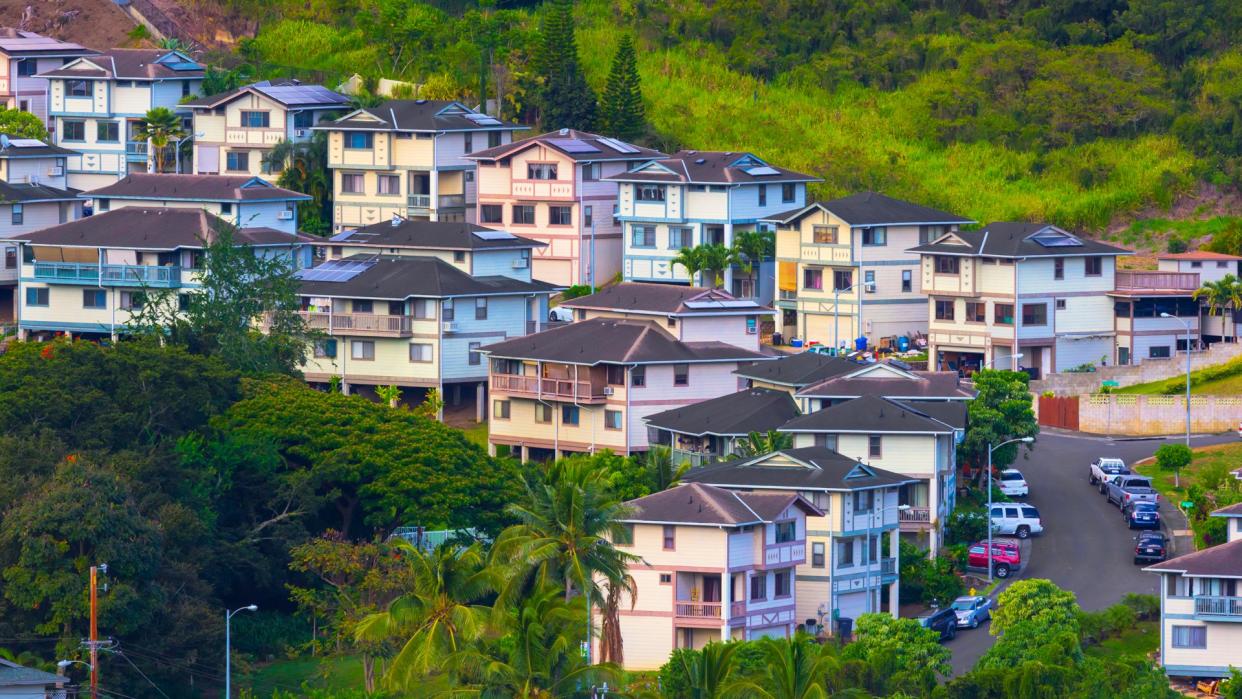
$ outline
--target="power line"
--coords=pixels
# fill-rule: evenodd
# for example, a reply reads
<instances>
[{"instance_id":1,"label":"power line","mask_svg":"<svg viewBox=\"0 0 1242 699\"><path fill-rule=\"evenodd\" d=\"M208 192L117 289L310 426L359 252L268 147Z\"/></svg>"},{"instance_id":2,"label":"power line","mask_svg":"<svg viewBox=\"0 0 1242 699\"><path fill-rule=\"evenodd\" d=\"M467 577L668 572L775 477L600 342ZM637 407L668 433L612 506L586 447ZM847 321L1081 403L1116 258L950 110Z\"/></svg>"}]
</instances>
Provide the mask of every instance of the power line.
<instances>
[{"instance_id":1,"label":"power line","mask_svg":"<svg viewBox=\"0 0 1242 699\"><path fill-rule=\"evenodd\" d=\"M171 698L149 678L124 652L119 650L112 652L116 655L118 655L126 660L139 674L145 680L163 696L167 699Z\"/></svg>"}]
</instances>

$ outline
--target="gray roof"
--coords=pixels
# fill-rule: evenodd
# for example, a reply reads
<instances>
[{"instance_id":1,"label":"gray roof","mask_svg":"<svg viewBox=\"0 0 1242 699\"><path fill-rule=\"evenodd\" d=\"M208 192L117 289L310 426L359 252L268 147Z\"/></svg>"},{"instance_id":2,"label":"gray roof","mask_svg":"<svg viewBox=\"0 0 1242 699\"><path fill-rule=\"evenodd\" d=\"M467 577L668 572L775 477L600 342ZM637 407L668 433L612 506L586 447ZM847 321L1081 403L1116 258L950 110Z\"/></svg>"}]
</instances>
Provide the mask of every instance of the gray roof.
<instances>
[{"instance_id":1,"label":"gray roof","mask_svg":"<svg viewBox=\"0 0 1242 699\"><path fill-rule=\"evenodd\" d=\"M773 309L748 299L738 299L724 290L672 284L623 282L615 285L599 289L596 293L565 301L560 305L570 308L610 310L667 315L707 315L773 313Z\"/></svg>"},{"instance_id":2,"label":"gray roof","mask_svg":"<svg viewBox=\"0 0 1242 699\"><path fill-rule=\"evenodd\" d=\"M776 429L799 414L798 407L788 392L768 389L749 389L650 415L644 419L650 427L695 436L711 435L724 436L739 436Z\"/></svg>"},{"instance_id":3,"label":"gray roof","mask_svg":"<svg viewBox=\"0 0 1242 699\"><path fill-rule=\"evenodd\" d=\"M953 432L952 427L903 404L873 395L864 395L790 420L780 428L780 432L870 433L915 433L948 434Z\"/></svg>"},{"instance_id":4,"label":"gray roof","mask_svg":"<svg viewBox=\"0 0 1242 699\"><path fill-rule=\"evenodd\" d=\"M911 248L911 252L947 255L1011 258L1098 255L1103 256L1130 255L1131 251L1070 233L1050 224L1043 223L997 222L975 231L960 231L946 234L927 244ZM1047 243L1041 243L1039 239L1045 239Z\"/></svg>"},{"instance_id":5,"label":"gray roof","mask_svg":"<svg viewBox=\"0 0 1242 699\"><path fill-rule=\"evenodd\" d=\"M60 156L78 155L80 152L58 146L49 144L41 140L17 137L6 134L10 145L6 148L0 148L0 159L49 157Z\"/></svg>"},{"instance_id":6,"label":"gray roof","mask_svg":"<svg viewBox=\"0 0 1242 699\"><path fill-rule=\"evenodd\" d=\"M797 392L797 397L842 398L853 398L865 395L873 395L899 399L934 399L969 400L974 398L975 392L962 386L960 378L956 372L912 371L914 379L899 377L853 377L845 374L823 380L805 387Z\"/></svg>"},{"instance_id":7,"label":"gray roof","mask_svg":"<svg viewBox=\"0 0 1242 699\"><path fill-rule=\"evenodd\" d=\"M61 189L40 184L9 183L0 181L0 203L28 203L66 201L77 201L80 194L79 190L69 188Z\"/></svg>"},{"instance_id":8,"label":"gray roof","mask_svg":"<svg viewBox=\"0 0 1242 699\"><path fill-rule=\"evenodd\" d=\"M670 157L660 159L638 169L604 178L609 180L632 182L730 184L746 184L772 182L804 182L821 181L817 177L770 165L752 154L744 152L731 152L683 150Z\"/></svg>"},{"instance_id":9,"label":"gray roof","mask_svg":"<svg viewBox=\"0 0 1242 699\"><path fill-rule=\"evenodd\" d=\"M405 131L433 132L438 131L471 131L522 130L528 127L495 119L467 107L460 102L448 100L389 100L377 106L355 111L332 122L320 124L313 128L324 130ZM371 115L374 119L359 118L359 111Z\"/></svg>"},{"instance_id":10,"label":"gray roof","mask_svg":"<svg viewBox=\"0 0 1242 699\"><path fill-rule=\"evenodd\" d=\"M183 106L199 108L214 108L244 94L258 93L287 107L300 108L322 108L345 107L350 106L350 98L320 85L314 84L305 84L295 79L278 79L261 81L247 85L219 94L202 97L182 103Z\"/></svg>"},{"instance_id":11,"label":"gray roof","mask_svg":"<svg viewBox=\"0 0 1242 699\"><path fill-rule=\"evenodd\" d=\"M371 246L383 248L411 248L449 250L525 249L547 246L543 242L510 234L506 232L466 222L423 221L397 218L397 225L387 221L340 233L323 242L323 245Z\"/></svg>"},{"instance_id":12,"label":"gray roof","mask_svg":"<svg viewBox=\"0 0 1242 699\"><path fill-rule=\"evenodd\" d=\"M381 256L357 254L344 259L360 263L362 271L340 281L302 280L299 293L304 296L398 300L414 297L437 298L464 296L531 294L550 294L555 290L552 285L538 281L528 282L502 275L472 276L440 258L417 256ZM298 272L300 278L315 268Z\"/></svg>"},{"instance_id":13,"label":"gray roof","mask_svg":"<svg viewBox=\"0 0 1242 699\"><path fill-rule=\"evenodd\" d=\"M115 48L84 57L95 64L101 66L102 70L91 68L73 69L72 64L39 74L39 77L56 78L105 78L147 80L203 78L204 72L202 65L182 53L165 49L125 49Z\"/></svg>"},{"instance_id":14,"label":"gray roof","mask_svg":"<svg viewBox=\"0 0 1242 699\"><path fill-rule=\"evenodd\" d=\"M569 129L562 129L467 154L466 159L489 161L501 160L532 147L545 146L553 149L569 159L580 162L623 161L646 160L667 157L661 152L588 132Z\"/></svg>"},{"instance_id":15,"label":"gray roof","mask_svg":"<svg viewBox=\"0 0 1242 699\"><path fill-rule=\"evenodd\" d=\"M971 219L894 198L875 192L863 192L828 201L810 203L803 207L772 216L762 220L784 224L791 223L816 210L826 210L853 226L962 224L973 223Z\"/></svg>"},{"instance_id":16,"label":"gray roof","mask_svg":"<svg viewBox=\"0 0 1242 699\"><path fill-rule=\"evenodd\" d=\"M241 175L171 174L132 173L111 184L86 192L84 196L92 198L114 198L240 202L269 201L310 201L312 196L279 187L260 177Z\"/></svg>"},{"instance_id":17,"label":"gray roof","mask_svg":"<svg viewBox=\"0 0 1242 699\"><path fill-rule=\"evenodd\" d=\"M687 363L722 361L750 361L764 359L764 355L721 342L681 342L654 322L599 318L575 322L545 331L485 346L481 349L495 357L537 360L584 365L600 364Z\"/></svg>"},{"instance_id":18,"label":"gray roof","mask_svg":"<svg viewBox=\"0 0 1242 699\"><path fill-rule=\"evenodd\" d=\"M2 27L0 31L0 54L16 57L49 57L90 55L98 52L75 43L67 42L28 31L21 30L9 27Z\"/></svg>"},{"instance_id":19,"label":"gray roof","mask_svg":"<svg viewBox=\"0 0 1242 699\"><path fill-rule=\"evenodd\" d=\"M218 229L232 225L200 208L164 208L125 207L35 231L17 235L10 238L36 246L127 248L147 250L172 250L180 248L202 248L217 235ZM261 227L236 229L234 236L239 243L264 246L273 245L305 244L311 240L308 236Z\"/></svg>"},{"instance_id":20,"label":"gray roof","mask_svg":"<svg viewBox=\"0 0 1242 699\"><path fill-rule=\"evenodd\" d=\"M968 402L959 400L905 400L893 402L903 405L928 416L957 430L965 430L968 419Z\"/></svg>"},{"instance_id":21,"label":"gray roof","mask_svg":"<svg viewBox=\"0 0 1242 699\"><path fill-rule=\"evenodd\" d=\"M1211 513L1212 516L1227 517L1231 518L1236 517L1242 517L1242 502L1239 502L1216 510ZM1236 473L1236 471L1230 473Z\"/></svg>"},{"instance_id":22,"label":"gray roof","mask_svg":"<svg viewBox=\"0 0 1242 699\"><path fill-rule=\"evenodd\" d=\"M808 514L818 516L824 514L798 495L779 493L744 493L699 483L687 483L625 503L631 512L620 521L640 523L668 523L711 526L735 526L770 523L795 502Z\"/></svg>"},{"instance_id":23,"label":"gray roof","mask_svg":"<svg viewBox=\"0 0 1242 699\"><path fill-rule=\"evenodd\" d=\"M766 489L823 490L845 491L895 486L920 480L864 464L824 447L810 447L785 449L771 454L719 463L690 470L682 476L682 482L698 482L727 487ZM776 465L768 462L779 453L802 464L793 466Z\"/></svg>"},{"instance_id":24,"label":"gray roof","mask_svg":"<svg viewBox=\"0 0 1242 699\"><path fill-rule=\"evenodd\" d=\"M1165 573L1178 573L1191 576L1224 577L1242 577L1242 538L1190 553L1149 566L1143 570Z\"/></svg>"},{"instance_id":25,"label":"gray roof","mask_svg":"<svg viewBox=\"0 0 1242 699\"><path fill-rule=\"evenodd\" d=\"M0 688L27 687L43 687L49 685L60 685L67 682L68 678L39 670L22 666L0 657Z\"/></svg>"},{"instance_id":26,"label":"gray roof","mask_svg":"<svg viewBox=\"0 0 1242 699\"><path fill-rule=\"evenodd\" d=\"M825 355L814 352L804 352L796 354L787 355L775 360L742 367L733 372L742 377L776 384L800 387L828 378L857 370L863 366L847 359Z\"/></svg>"}]
</instances>

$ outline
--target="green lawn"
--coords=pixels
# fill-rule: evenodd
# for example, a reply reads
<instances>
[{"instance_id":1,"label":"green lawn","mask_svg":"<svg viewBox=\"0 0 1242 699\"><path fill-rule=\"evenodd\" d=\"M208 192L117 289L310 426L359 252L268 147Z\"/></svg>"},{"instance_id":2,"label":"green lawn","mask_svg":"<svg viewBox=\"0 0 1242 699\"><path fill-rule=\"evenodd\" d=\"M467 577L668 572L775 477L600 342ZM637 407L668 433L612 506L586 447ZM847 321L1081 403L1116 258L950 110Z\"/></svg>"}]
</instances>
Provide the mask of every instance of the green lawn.
<instances>
[{"instance_id":1,"label":"green lawn","mask_svg":"<svg viewBox=\"0 0 1242 699\"><path fill-rule=\"evenodd\" d=\"M488 425L485 421L468 428L462 428L466 438L484 448L487 448Z\"/></svg>"},{"instance_id":2,"label":"green lawn","mask_svg":"<svg viewBox=\"0 0 1242 699\"><path fill-rule=\"evenodd\" d=\"M1138 473L1152 478L1153 486L1166 498L1175 505L1186 499L1186 488L1196 482L1199 471L1209 466L1222 463L1233 469L1242 461L1242 443L1236 443L1202 447L1194 450L1194 457L1190 465L1179 473L1180 488L1174 485L1174 472L1157 468L1153 458L1140 463L1134 467Z\"/></svg>"},{"instance_id":3,"label":"green lawn","mask_svg":"<svg viewBox=\"0 0 1242 699\"><path fill-rule=\"evenodd\" d=\"M1219 373L1219 367L1209 367L1206 369L1192 372L1192 393L1208 395L1233 395L1242 394L1242 373L1211 380L1200 382L1204 371L1214 370ZM1184 389L1185 374L1177 377L1115 389L1111 392L1121 394L1140 394L1153 395L1164 394L1167 389L1174 388L1179 395ZM1233 364L1239 360L1231 360L1229 364ZM1218 365L1222 367L1229 365Z\"/></svg>"},{"instance_id":4,"label":"green lawn","mask_svg":"<svg viewBox=\"0 0 1242 699\"><path fill-rule=\"evenodd\" d=\"M1103 659L1118 661L1133 659L1146 659L1149 654L1157 650L1159 643L1159 627L1157 621L1144 621L1138 623L1135 628L1125 632L1121 635L1087 647L1085 651L1087 655Z\"/></svg>"},{"instance_id":5,"label":"green lawn","mask_svg":"<svg viewBox=\"0 0 1242 699\"><path fill-rule=\"evenodd\" d=\"M265 699L278 689L299 694L303 684L312 689L358 689L364 687L361 661L356 657L324 658L299 658L276 661L265 665L257 666L253 674L239 678L237 682L239 687L250 689L257 699Z\"/></svg>"}]
</instances>

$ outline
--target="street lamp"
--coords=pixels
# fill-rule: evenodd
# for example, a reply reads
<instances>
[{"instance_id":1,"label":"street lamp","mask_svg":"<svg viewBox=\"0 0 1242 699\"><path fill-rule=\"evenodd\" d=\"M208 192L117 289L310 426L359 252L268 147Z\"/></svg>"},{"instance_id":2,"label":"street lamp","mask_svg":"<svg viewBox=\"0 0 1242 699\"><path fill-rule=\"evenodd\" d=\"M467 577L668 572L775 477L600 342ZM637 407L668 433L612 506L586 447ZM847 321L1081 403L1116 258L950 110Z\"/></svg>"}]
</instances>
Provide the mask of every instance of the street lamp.
<instances>
[{"instance_id":1,"label":"street lamp","mask_svg":"<svg viewBox=\"0 0 1242 699\"><path fill-rule=\"evenodd\" d=\"M993 580L992 521L992 463L992 455L995 450L1010 444L1021 442L1030 444L1034 441L1034 437L1024 437L1011 439L994 446L988 444L987 467L987 510L986 514L987 526L987 567L988 583L991 584Z\"/></svg>"},{"instance_id":2,"label":"street lamp","mask_svg":"<svg viewBox=\"0 0 1242 699\"><path fill-rule=\"evenodd\" d=\"M876 285L874 281L866 281L862 282L857 282L844 288L834 288L834 357L840 352L839 335L839 294L843 291L850 291L859 286L862 286L866 289L874 289ZM859 314L859 332L862 333L861 318Z\"/></svg>"},{"instance_id":3,"label":"street lamp","mask_svg":"<svg viewBox=\"0 0 1242 699\"><path fill-rule=\"evenodd\" d=\"M1023 353L1018 353L1007 356L1007 358L1012 360L1011 365L1011 371L1017 371L1017 361L1023 358ZM994 358L993 360L984 364L982 368L986 369L990 365L995 363L998 359Z\"/></svg>"},{"instance_id":4,"label":"street lamp","mask_svg":"<svg viewBox=\"0 0 1242 699\"><path fill-rule=\"evenodd\" d=\"M871 512L866 535L865 554L867 558L867 582L866 586L867 596L867 609L869 614L873 609L873 603L874 593L871 584L873 560L871 556L870 544L872 530L880 528L875 525L875 518L878 511L880 522L879 526L883 527L883 517L884 513L891 510L906 511L910 509L910 504L901 504L891 507L873 507Z\"/></svg>"},{"instance_id":5,"label":"street lamp","mask_svg":"<svg viewBox=\"0 0 1242 699\"><path fill-rule=\"evenodd\" d=\"M252 604L247 606L228 612L226 607L226 663L225 686L225 699L231 699L231 652L230 623L232 616L242 611L248 611L252 612L257 611L259 606Z\"/></svg>"},{"instance_id":6,"label":"street lamp","mask_svg":"<svg viewBox=\"0 0 1242 699\"><path fill-rule=\"evenodd\" d=\"M1189 323L1180 317L1174 316L1166 312L1161 312L1159 317L1166 318L1170 318L1176 320L1184 326L1186 330L1186 371L1185 394L1185 422L1186 426L1185 441L1187 447L1190 448L1191 422L1191 408L1190 404L1191 388L1191 355L1192 331ZM1175 482L1177 479L1177 473L1175 470Z\"/></svg>"}]
</instances>

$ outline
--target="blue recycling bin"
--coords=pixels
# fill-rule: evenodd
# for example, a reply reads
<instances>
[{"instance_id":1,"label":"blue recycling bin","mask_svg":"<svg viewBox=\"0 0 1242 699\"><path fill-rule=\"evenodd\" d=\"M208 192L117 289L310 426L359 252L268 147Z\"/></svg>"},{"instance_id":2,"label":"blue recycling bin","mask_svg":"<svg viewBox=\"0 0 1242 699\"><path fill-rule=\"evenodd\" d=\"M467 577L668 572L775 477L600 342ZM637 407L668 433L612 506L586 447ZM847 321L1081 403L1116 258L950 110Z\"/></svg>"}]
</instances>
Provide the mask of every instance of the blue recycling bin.
<instances>
[{"instance_id":1,"label":"blue recycling bin","mask_svg":"<svg viewBox=\"0 0 1242 699\"><path fill-rule=\"evenodd\" d=\"M910 339L906 336L899 336L897 340L897 347L900 352L905 352L909 351L910 345Z\"/></svg>"},{"instance_id":2,"label":"blue recycling bin","mask_svg":"<svg viewBox=\"0 0 1242 699\"><path fill-rule=\"evenodd\" d=\"M865 351L867 348L867 338L865 336L855 339L855 345L856 351Z\"/></svg>"}]
</instances>

